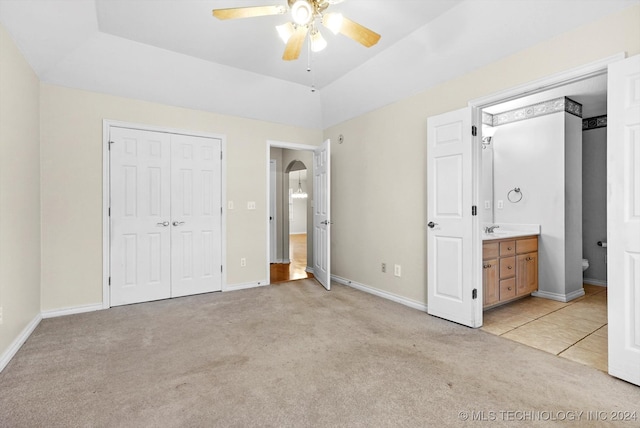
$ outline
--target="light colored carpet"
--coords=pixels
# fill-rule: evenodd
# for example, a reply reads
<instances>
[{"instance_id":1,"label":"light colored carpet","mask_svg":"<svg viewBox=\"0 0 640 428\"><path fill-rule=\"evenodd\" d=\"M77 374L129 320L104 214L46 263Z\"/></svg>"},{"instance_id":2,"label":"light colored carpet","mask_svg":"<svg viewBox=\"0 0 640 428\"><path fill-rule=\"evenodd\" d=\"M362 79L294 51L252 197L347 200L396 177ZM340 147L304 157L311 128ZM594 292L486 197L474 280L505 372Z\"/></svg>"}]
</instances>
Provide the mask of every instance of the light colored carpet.
<instances>
[{"instance_id":1,"label":"light colored carpet","mask_svg":"<svg viewBox=\"0 0 640 428\"><path fill-rule=\"evenodd\" d=\"M228 427L263 426L457 426L465 424L459 412L494 421L476 423L485 426L514 425L527 414L499 412L529 412L534 420L520 421L523 426L550 426L548 417L564 417L556 412L583 411L579 426L604 426L603 421L588 420L587 412L640 411L640 388L611 377L600 371L481 331L463 327L338 284L328 293L312 280L301 281L236 292L209 294L109 309L104 311L44 320L0 376L0 427L124 426L131 427L223 426Z\"/></svg>"}]
</instances>

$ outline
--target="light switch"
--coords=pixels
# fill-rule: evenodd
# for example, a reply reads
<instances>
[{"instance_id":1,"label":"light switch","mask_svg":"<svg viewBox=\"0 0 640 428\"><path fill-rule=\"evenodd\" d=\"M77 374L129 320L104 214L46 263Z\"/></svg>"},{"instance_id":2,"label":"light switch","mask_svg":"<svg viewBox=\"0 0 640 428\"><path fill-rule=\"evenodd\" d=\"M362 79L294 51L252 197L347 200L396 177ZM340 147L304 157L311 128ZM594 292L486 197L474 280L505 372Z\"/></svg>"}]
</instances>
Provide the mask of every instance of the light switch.
<instances>
[{"instance_id":1,"label":"light switch","mask_svg":"<svg viewBox=\"0 0 640 428\"><path fill-rule=\"evenodd\" d=\"M256 202L254 201L251 201L247 202L247 209L250 210L255 210L256 208Z\"/></svg>"},{"instance_id":2,"label":"light switch","mask_svg":"<svg viewBox=\"0 0 640 428\"><path fill-rule=\"evenodd\" d=\"M233 210L234 208L234 202L232 201L228 201L228 208L229 210Z\"/></svg>"}]
</instances>

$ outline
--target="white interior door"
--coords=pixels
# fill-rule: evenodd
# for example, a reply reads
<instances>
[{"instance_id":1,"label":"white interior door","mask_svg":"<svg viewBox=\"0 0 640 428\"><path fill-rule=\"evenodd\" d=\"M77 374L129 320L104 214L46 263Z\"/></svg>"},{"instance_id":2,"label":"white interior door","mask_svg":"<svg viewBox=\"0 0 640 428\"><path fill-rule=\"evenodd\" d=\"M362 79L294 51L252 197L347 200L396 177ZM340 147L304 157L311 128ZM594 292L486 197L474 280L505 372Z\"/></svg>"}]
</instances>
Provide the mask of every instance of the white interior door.
<instances>
[{"instance_id":1,"label":"white interior door","mask_svg":"<svg viewBox=\"0 0 640 428\"><path fill-rule=\"evenodd\" d=\"M314 151L314 181L313 179L314 191L313 218L314 224L313 228L314 232L314 275L319 282L328 290L330 290L330 199L330 141L326 140L319 148Z\"/></svg>"},{"instance_id":2,"label":"white interior door","mask_svg":"<svg viewBox=\"0 0 640 428\"><path fill-rule=\"evenodd\" d=\"M111 245L110 249L111 275L110 301L112 306L169 298L171 293L170 262L170 138L168 134L110 127L111 203Z\"/></svg>"},{"instance_id":3,"label":"white interior door","mask_svg":"<svg viewBox=\"0 0 640 428\"><path fill-rule=\"evenodd\" d=\"M428 245L428 313L458 323L472 327L479 327L482 323L482 312L476 310L476 306L482 301L476 277L473 273L473 228L472 207L473 203L472 120L471 107L428 118L428 134L427 161L428 181L427 185L428 213L427 237Z\"/></svg>"},{"instance_id":4,"label":"white interior door","mask_svg":"<svg viewBox=\"0 0 640 428\"><path fill-rule=\"evenodd\" d=\"M610 65L608 72L607 178L608 190L608 279L608 365L610 374L640 386L640 55Z\"/></svg>"},{"instance_id":5,"label":"white interior door","mask_svg":"<svg viewBox=\"0 0 640 428\"><path fill-rule=\"evenodd\" d=\"M175 297L221 290L221 194L220 181L221 159L221 141L217 139L173 134L171 138L171 266L171 296Z\"/></svg>"}]
</instances>

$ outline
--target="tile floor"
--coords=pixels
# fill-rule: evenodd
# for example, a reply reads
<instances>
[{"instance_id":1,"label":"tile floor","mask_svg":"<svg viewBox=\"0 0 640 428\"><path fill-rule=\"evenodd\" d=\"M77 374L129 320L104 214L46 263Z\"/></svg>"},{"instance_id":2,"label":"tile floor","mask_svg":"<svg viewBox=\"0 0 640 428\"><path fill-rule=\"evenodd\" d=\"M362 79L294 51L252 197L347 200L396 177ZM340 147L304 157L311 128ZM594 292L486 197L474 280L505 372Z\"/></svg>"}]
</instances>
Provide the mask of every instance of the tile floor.
<instances>
[{"instance_id":1,"label":"tile floor","mask_svg":"<svg viewBox=\"0 0 640 428\"><path fill-rule=\"evenodd\" d=\"M484 321L483 330L574 361L606 371L608 366L607 353L607 288L584 284L585 296L570 302L564 303L536 297L528 297L484 312Z\"/></svg>"}]
</instances>

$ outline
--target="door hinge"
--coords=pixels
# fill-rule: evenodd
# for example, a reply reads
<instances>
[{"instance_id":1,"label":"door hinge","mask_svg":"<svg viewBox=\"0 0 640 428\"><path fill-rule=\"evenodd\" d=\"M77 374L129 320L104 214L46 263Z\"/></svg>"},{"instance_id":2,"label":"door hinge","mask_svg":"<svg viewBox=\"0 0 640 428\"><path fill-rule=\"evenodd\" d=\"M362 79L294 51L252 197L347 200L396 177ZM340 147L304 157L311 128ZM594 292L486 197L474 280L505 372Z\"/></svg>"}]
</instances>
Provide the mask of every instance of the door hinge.
<instances>
[{"instance_id":1,"label":"door hinge","mask_svg":"<svg viewBox=\"0 0 640 428\"><path fill-rule=\"evenodd\" d=\"M111 286L111 277L109 277L108 280L108 285Z\"/></svg>"},{"instance_id":2,"label":"door hinge","mask_svg":"<svg viewBox=\"0 0 640 428\"><path fill-rule=\"evenodd\" d=\"M220 210L222 216L223 213L223 208L221 205Z\"/></svg>"},{"instance_id":3,"label":"door hinge","mask_svg":"<svg viewBox=\"0 0 640 428\"><path fill-rule=\"evenodd\" d=\"M108 215L110 218L111 214L111 209L109 206L108 211Z\"/></svg>"},{"instance_id":4,"label":"door hinge","mask_svg":"<svg viewBox=\"0 0 640 428\"><path fill-rule=\"evenodd\" d=\"M477 289L473 289L472 294L472 299L477 299Z\"/></svg>"},{"instance_id":5,"label":"door hinge","mask_svg":"<svg viewBox=\"0 0 640 428\"><path fill-rule=\"evenodd\" d=\"M223 273L223 265L221 265L221 273Z\"/></svg>"},{"instance_id":6,"label":"door hinge","mask_svg":"<svg viewBox=\"0 0 640 428\"><path fill-rule=\"evenodd\" d=\"M474 124L472 127L472 136L477 136L477 128Z\"/></svg>"},{"instance_id":7,"label":"door hinge","mask_svg":"<svg viewBox=\"0 0 640 428\"><path fill-rule=\"evenodd\" d=\"M223 153L221 150L220 155L220 160L223 160Z\"/></svg>"},{"instance_id":8,"label":"door hinge","mask_svg":"<svg viewBox=\"0 0 640 428\"><path fill-rule=\"evenodd\" d=\"M477 207L478 206L474 205L472 207L472 216L477 216Z\"/></svg>"},{"instance_id":9,"label":"door hinge","mask_svg":"<svg viewBox=\"0 0 640 428\"><path fill-rule=\"evenodd\" d=\"M108 149L110 152L111 148L111 145L115 143L113 141L109 141L108 145Z\"/></svg>"}]
</instances>

